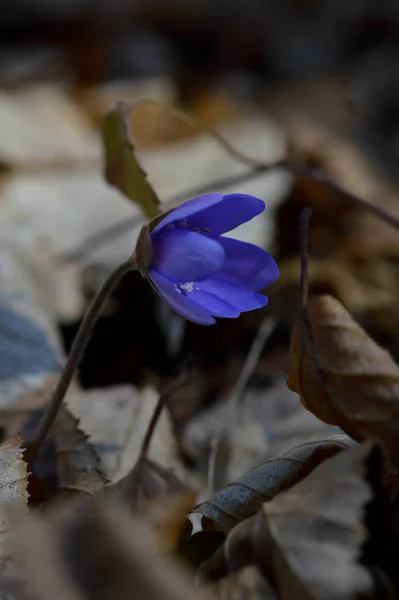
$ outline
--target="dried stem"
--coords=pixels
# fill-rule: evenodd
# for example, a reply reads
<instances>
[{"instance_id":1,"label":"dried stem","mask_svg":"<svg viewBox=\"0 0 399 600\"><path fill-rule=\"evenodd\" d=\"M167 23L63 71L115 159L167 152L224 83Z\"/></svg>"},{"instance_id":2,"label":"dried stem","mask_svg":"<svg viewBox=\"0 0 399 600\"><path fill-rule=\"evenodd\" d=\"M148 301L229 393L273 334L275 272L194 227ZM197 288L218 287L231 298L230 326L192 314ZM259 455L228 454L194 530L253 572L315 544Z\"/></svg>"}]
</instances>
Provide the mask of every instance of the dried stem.
<instances>
[{"instance_id":1,"label":"dried stem","mask_svg":"<svg viewBox=\"0 0 399 600\"><path fill-rule=\"evenodd\" d=\"M220 179L197 187L177 196L162 204L162 208L166 210L172 208L188 198L194 197L213 190L218 190L240 184L273 170L284 169L299 177L315 182L347 199L351 203L368 210L381 219L399 230L399 217L381 207L350 192L328 178L326 174L320 170L290 159L282 159L271 163L257 164L248 172ZM145 222L145 217L137 215L129 219L126 219L89 237L80 247L62 256L61 261L77 260L96 249L141 223Z\"/></svg>"},{"instance_id":2,"label":"dried stem","mask_svg":"<svg viewBox=\"0 0 399 600\"><path fill-rule=\"evenodd\" d=\"M308 281L308 264L309 260L308 239L309 221L313 211L309 207L302 210L300 217L300 250L301 262L300 285L301 302L302 308L306 308L308 299L308 290L309 286Z\"/></svg>"},{"instance_id":3,"label":"dried stem","mask_svg":"<svg viewBox=\"0 0 399 600\"><path fill-rule=\"evenodd\" d=\"M34 461L43 443L53 424L86 347L92 330L99 317L102 306L113 289L122 277L130 270L134 268L135 264L134 259L130 259L118 266L108 277L101 288L97 293L91 303L85 315L75 338L63 371L59 381L50 401L47 406L31 443L29 444L25 454L25 458L31 466Z\"/></svg>"},{"instance_id":4,"label":"dried stem","mask_svg":"<svg viewBox=\"0 0 399 600\"><path fill-rule=\"evenodd\" d=\"M188 378L187 374L183 374L169 384L160 396L152 416L145 436L142 445L138 461L138 463L146 459L152 438L162 412L164 408L168 403L170 399L181 387L187 383Z\"/></svg>"},{"instance_id":5,"label":"dried stem","mask_svg":"<svg viewBox=\"0 0 399 600\"><path fill-rule=\"evenodd\" d=\"M247 155L236 148L221 134L215 129L207 125L207 124L197 117L193 117L184 111L172 106L166 105L162 102L153 99L143 98L132 104L128 104L120 103L124 110L128 119L131 112L135 110L139 105L150 105L165 108L175 116L192 127L193 131L208 135L214 139L224 151L234 159L241 163L252 167L261 164L257 160Z\"/></svg>"},{"instance_id":6,"label":"dried stem","mask_svg":"<svg viewBox=\"0 0 399 600\"><path fill-rule=\"evenodd\" d=\"M368 127L370 133L375 136L373 138L379 141L390 151L390 161L395 164L396 168L399 166L399 159L398 148L388 133L382 128L380 123L376 120L374 116L368 112L365 108L361 106L353 100L349 98L346 102L346 107L350 115Z\"/></svg>"}]
</instances>

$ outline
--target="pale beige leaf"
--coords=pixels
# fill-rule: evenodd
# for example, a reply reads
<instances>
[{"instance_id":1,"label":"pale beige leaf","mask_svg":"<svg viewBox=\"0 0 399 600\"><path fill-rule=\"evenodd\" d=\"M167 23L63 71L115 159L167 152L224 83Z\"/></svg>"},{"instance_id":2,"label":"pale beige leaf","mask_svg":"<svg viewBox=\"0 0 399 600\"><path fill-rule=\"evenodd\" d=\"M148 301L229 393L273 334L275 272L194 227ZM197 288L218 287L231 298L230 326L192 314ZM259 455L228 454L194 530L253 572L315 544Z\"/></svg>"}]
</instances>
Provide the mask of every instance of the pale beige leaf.
<instances>
[{"instance_id":1,"label":"pale beige leaf","mask_svg":"<svg viewBox=\"0 0 399 600\"><path fill-rule=\"evenodd\" d=\"M4 163L17 166L48 165L62 161L71 163L78 167L82 160L101 160L100 148L93 130L91 130L83 114L78 107L62 88L54 85L42 85L15 91L2 91L0 95L0 125L2 133L0 141L0 160Z\"/></svg>"},{"instance_id":2,"label":"pale beige leaf","mask_svg":"<svg viewBox=\"0 0 399 600\"><path fill-rule=\"evenodd\" d=\"M112 388L102 389L93 389L87 392L69 393L67 397L67 404L74 414L79 418L82 428L89 436L101 460L101 466L108 478L114 481L124 476L130 471L138 457L148 424L158 399L159 394L154 389L149 387L139 390L130 386L117 386ZM168 468L173 468L177 475L184 475L184 470L178 457L176 443L169 414L164 411L157 426L155 435L150 447L149 457L153 460Z\"/></svg>"},{"instance_id":3,"label":"pale beige leaf","mask_svg":"<svg viewBox=\"0 0 399 600\"><path fill-rule=\"evenodd\" d=\"M23 459L22 440L15 436L0 446L0 478L1 482L0 489L0 559L4 560L10 556L9 541L9 535L11 527L9 512L11 508L18 509L19 513L27 512L28 501L27 482L28 475L26 462Z\"/></svg>"},{"instance_id":4,"label":"pale beige leaf","mask_svg":"<svg viewBox=\"0 0 399 600\"><path fill-rule=\"evenodd\" d=\"M365 522L366 508L373 499L374 492L369 476L372 449L369 444L355 446L342 452L319 465L307 478L263 505L258 517L258 529L255 536L259 542L257 550L258 559L269 556L273 565L274 575L283 600L289 600L293 597L303 600L344 600L373 597L374 583L372 575L361 562L362 550L368 539L368 531Z\"/></svg>"}]
</instances>

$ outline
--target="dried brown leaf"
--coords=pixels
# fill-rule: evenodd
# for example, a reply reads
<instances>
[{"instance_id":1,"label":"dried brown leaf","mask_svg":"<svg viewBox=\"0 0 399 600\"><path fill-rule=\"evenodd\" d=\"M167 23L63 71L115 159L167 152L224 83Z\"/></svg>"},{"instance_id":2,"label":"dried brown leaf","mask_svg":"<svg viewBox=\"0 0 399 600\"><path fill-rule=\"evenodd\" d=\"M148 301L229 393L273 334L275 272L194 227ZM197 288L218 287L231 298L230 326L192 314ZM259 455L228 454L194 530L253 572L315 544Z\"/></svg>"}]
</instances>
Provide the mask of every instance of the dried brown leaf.
<instances>
[{"instance_id":1,"label":"dried brown leaf","mask_svg":"<svg viewBox=\"0 0 399 600\"><path fill-rule=\"evenodd\" d=\"M348 447L352 442L346 436L338 435L322 441L304 443L275 458L269 460L250 471L237 481L230 484L223 490L210 499L200 505L197 510L216 523L223 530L228 531L241 521L255 514L260 508L262 503L272 498L281 491L291 487L306 476L321 462Z\"/></svg>"},{"instance_id":2,"label":"dried brown leaf","mask_svg":"<svg viewBox=\"0 0 399 600\"><path fill-rule=\"evenodd\" d=\"M66 407L61 407L54 426L54 440L56 451L56 465L58 489L64 495L88 494L92 495L103 489L110 482L99 467L99 457L88 440L88 436L79 428L79 422Z\"/></svg>"},{"instance_id":3,"label":"dried brown leaf","mask_svg":"<svg viewBox=\"0 0 399 600\"><path fill-rule=\"evenodd\" d=\"M219 580L227 575L241 570L249 565L254 564L255 560L252 538L252 533L257 522L257 515L254 515L235 526L228 534L224 542L200 567L197 576L198 583L206 583Z\"/></svg>"},{"instance_id":4,"label":"dried brown leaf","mask_svg":"<svg viewBox=\"0 0 399 600\"><path fill-rule=\"evenodd\" d=\"M196 569L201 568L202 565L213 557L215 553L218 553L226 538L225 533L215 530L203 529L194 533L193 533L193 524L191 520L192 530L189 538L185 540L183 539L178 552ZM225 568L222 576L228 572ZM196 580L202 581L201 577ZM214 581L210 577L209 581ZM203 579L208 582L208 579Z\"/></svg>"},{"instance_id":5,"label":"dried brown leaf","mask_svg":"<svg viewBox=\"0 0 399 600\"><path fill-rule=\"evenodd\" d=\"M164 496L173 495L177 493L191 492L190 488L186 485L170 470L149 459L141 458L126 476L107 488L107 493L115 494L125 502L132 508L137 508L146 503L149 499Z\"/></svg>"},{"instance_id":6,"label":"dried brown leaf","mask_svg":"<svg viewBox=\"0 0 399 600\"><path fill-rule=\"evenodd\" d=\"M68 514L55 512L46 518L35 516L19 531L19 551L27 582L31 589L35 590L38 600L48 600L55 597L65 600L78 600L82 598L89 600L137 600L209 600L208 594L195 592L193 583L177 563L160 555L153 533L146 523L138 518L134 518L126 507L103 496L102 498L90 499L84 506L80 504ZM59 595L56 584L60 586ZM44 576L50 574L50 579Z\"/></svg>"},{"instance_id":7,"label":"dried brown leaf","mask_svg":"<svg viewBox=\"0 0 399 600\"><path fill-rule=\"evenodd\" d=\"M368 532L363 522L366 507L373 498L373 489L367 478L372 448L367 444L353 447L322 463L305 479L290 489L280 494L270 502L264 504L258 516L258 522L254 534L255 552L262 567L272 573L283 600L347 600L359 597L372 597L373 581L370 573L359 561L362 549L368 538Z\"/></svg>"},{"instance_id":8,"label":"dried brown leaf","mask_svg":"<svg viewBox=\"0 0 399 600\"><path fill-rule=\"evenodd\" d=\"M392 306L397 295L398 285L398 278L394 264L382 261L381 259L373 261L366 259L363 264L359 261L354 264L350 262L346 256L329 257L315 261L309 265L309 289L314 290L321 290L334 296L353 312ZM280 276L272 291L272 296L278 304L279 313L284 315L291 321L297 295L292 292L297 292L299 287L300 265L299 257L279 261ZM312 249L314 238L312 234Z\"/></svg>"},{"instance_id":9,"label":"dried brown leaf","mask_svg":"<svg viewBox=\"0 0 399 600\"><path fill-rule=\"evenodd\" d=\"M340 427L349 435L359 441L372 439L388 452L395 464L399 465L399 369L390 354L377 345L355 321L339 301L329 296L310 297L305 318L302 314L293 330L291 342L291 368L288 383L290 388L298 393L304 406L323 421Z\"/></svg>"},{"instance_id":10,"label":"dried brown leaf","mask_svg":"<svg viewBox=\"0 0 399 600\"><path fill-rule=\"evenodd\" d=\"M195 491L186 490L171 495L154 498L146 504L144 514L145 518L151 525L156 534L159 546L165 552L176 550L179 545L183 531L189 522L187 516L193 505L197 495ZM192 528L189 527L190 534Z\"/></svg>"}]
</instances>

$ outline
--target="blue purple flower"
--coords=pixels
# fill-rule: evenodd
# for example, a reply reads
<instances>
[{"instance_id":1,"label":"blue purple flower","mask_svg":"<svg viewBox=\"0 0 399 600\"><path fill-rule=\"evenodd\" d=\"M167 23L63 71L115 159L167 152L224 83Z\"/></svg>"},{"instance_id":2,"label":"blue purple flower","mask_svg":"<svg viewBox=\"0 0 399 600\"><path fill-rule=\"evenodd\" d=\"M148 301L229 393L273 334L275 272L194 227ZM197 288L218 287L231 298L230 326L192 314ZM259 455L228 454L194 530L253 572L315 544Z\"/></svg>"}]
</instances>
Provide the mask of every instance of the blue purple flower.
<instances>
[{"instance_id":1,"label":"blue purple flower","mask_svg":"<svg viewBox=\"0 0 399 600\"><path fill-rule=\"evenodd\" d=\"M251 311L266 305L268 298L259 292L278 278L279 272L276 263L267 251L252 244L235 240L221 235L262 213L266 206L263 201L251 195L210 193L190 200L152 221L148 227L143 228L136 250L138 268L175 311L187 319L202 325L215 324L215 317L236 318L243 312Z\"/></svg>"}]
</instances>

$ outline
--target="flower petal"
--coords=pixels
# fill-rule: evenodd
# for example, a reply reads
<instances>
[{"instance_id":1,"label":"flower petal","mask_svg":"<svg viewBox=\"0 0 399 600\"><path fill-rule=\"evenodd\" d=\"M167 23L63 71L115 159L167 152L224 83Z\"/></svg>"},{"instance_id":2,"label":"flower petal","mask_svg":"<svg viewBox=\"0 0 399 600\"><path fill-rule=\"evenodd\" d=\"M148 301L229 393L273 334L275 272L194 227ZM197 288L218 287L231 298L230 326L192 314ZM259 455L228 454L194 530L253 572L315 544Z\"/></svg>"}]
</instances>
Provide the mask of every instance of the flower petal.
<instances>
[{"instance_id":1,"label":"flower petal","mask_svg":"<svg viewBox=\"0 0 399 600\"><path fill-rule=\"evenodd\" d=\"M267 297L242 286L235 282L219 275L214 275L196 284L204 292L211 293L223 298L228 298L228 303L233 306L241 312L245 312L257 309L265 306L268 300Z\"/></svg>"},{"instance_id":2,"label":"flower petal","mask_svg":"<svg viewBox=\"0 0 399 600\"><path fill-rule=\"evenodd\" d=\"M189 320L202 325L211 325L215 323L215 319L205 311L198 305L183 294L178 292L171 282L157 272L149 272L149 277L160 294L178 314Z\"/></svg>"},{"instance_id":3,"label":"flower petal","mask_svg":"<svg viewBox=\"0 0 399 600\"><path fill-rule=\"evenodd\" d=\"M160 231L166 226L177 221L181 221L186 219L195 213L206 210L219 203L223 200L223 195L220 193L209 193L189 200L183 203L179 206L166 214L165 218L161 220L153 230L152 235Z\"/></svg>"},{"instance_id":4,"label":"flower petal","mask_svg":"<svg viewBox=\"0 0 399 600\"><path fill-rule=\"evenodd\" d=\"M213 239L191 231L183 230L165 231L160 232L153 241L154 257L149 269L157 271L172 282L181 283L202 279L214 273L220 269L224 261L224 251L221 245Z\"/></svg>"},{"instance_id":5,"label":"flower petal","mask_svg":"<svg viewBox=\"0 0 399 600\"><path fill-rule=\"evenodd\" d=\"M203 286L206 280L203 282L196 282L192 291L187 293L187 297L191 300L195 302L200 306L208 313L216 317L229 318L237 318L240 314L240 310L213 293L204 290L204 286Z\"/></svg>"},{"instance_id":6,"label":"flower petal","mask_svg":"<svg viewBox=\"0 0 399 600\"><path fill-rule=\"evenodd\" d=\"M265 203L261 200L253 196L242 194L230 194L224 195L216 194L209 194L190 200L168 214L153 230L152 235L163 229L166 225L173 226L177 229L182 228L186 228L204 233L213 237L229 231L250 220L265 210Z\"/></svg>"},{"instance_id":7,"label":"flower petal","mask_svg":"<svg viewBox=\"0 0 399 600\"><path fill-rule=\"evenodd\" d=\"M218 274L234 281L254 291L260 290L274 282L279 277L279 270L276 263L268 252L258 246L226 237L218 237L217 240L223 247L225 252L225 260L223 266Z\"/></svg>"}]
</instances>

